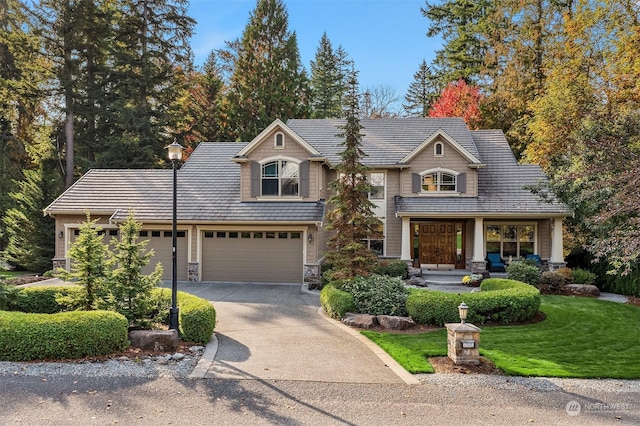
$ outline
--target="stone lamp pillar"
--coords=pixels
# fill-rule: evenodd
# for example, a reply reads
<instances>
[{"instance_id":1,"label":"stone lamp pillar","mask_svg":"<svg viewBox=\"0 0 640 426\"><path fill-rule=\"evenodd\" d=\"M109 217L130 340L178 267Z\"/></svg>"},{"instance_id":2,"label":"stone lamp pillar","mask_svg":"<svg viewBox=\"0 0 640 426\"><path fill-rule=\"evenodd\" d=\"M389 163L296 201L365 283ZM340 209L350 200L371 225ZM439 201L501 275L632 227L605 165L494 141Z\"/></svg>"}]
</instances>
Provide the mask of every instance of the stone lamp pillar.
<instances>
[{"instance_id":1,"label":"stone lamp pillar","mask_svg":"<svg viewBox=\"0 0 640 426\"><path fill-rule=\"evenodd\" d=\"M444 324L448 331L448 357L451 358L456 365L469 364L477 365L480 364L479 346L481 329L471 324L465 323L468 306L463 301L459 307L461 323L450 323Z\"/></svg>"}]
</instances>

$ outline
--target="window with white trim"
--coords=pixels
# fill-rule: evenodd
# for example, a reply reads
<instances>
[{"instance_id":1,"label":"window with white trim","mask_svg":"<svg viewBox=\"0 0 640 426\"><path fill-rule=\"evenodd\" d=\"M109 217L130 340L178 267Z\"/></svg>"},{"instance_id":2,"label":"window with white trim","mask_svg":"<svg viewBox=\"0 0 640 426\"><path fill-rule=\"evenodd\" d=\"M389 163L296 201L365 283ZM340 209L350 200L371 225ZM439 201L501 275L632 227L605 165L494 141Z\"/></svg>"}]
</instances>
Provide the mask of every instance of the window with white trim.
<instances>
[{"instance_id":1,"label":"window with white trim","mask_svg":"<svg viewBox=\"0 0 640 426\"><path fill-rule=\"evenodd\" d=\"M437 156L443 156L444 154L444 144L441 142L436 142L434 146L434 155Z\"/></svg>"},{"instance_id":2,"label":"window with white trim","mask_svg":"<svg viewBox=\"0 0 640 426\"><path fill-rule=\"evenodd\" d=\"M299 165L294 162L286 160L277 160L262 164L261 183L261 196L279 196L283 197L290 196L299 196Z\"/></svg>"},{"instance_id":3,"label":"window with white trim","mask_svg":"<svg viewBox=\"0 0 640 426\"><path fill-rule=\"evenodd\" d=\"M486 231L486 253L500 253L502 258L524 258L529 254L535 254L535 225L529 224L524 225L512 224L488 224L485 229Z\"/></svg>"},{"instance_id":4,"label":"window with white trim","mask_svg":"<svg viewBox=\"0 0 640 426\"><path fill-rule=\"evenodd\" d=\"M274 147L277 148L284 148L284 134L279 132L274 135Z\"/></svg>"},{"instance_id":5,"label":"window with white trim","mask_svg":"<svg viewBox=\"0 0 640 426\"><path fill-rule=\"evenodd\" d=\"M422 192L426 192L430 193L435 192L455 192L457 187L457 175L453 172L442 170L434 170L432 171L428 171L421 174L421 182Z\"/></svg>"}]
</instances>

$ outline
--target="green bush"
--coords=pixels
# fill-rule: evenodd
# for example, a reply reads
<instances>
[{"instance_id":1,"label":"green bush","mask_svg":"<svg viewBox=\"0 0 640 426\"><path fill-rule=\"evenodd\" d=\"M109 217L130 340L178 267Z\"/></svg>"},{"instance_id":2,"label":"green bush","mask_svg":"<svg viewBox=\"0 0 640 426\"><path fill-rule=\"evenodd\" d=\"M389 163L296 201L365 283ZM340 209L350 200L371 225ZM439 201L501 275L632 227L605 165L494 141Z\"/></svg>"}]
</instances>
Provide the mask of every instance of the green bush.
<instances>
[{"instance_id":1,"label":"green bush","mask_svg":"<svg viewBox=\"0 0 640 426\"><path fill-rule=\"evenodd\" d=\"M183 292L178 291L177 299L179 310L179 325L181 336L183 340L205 344L210 340L214 330L216 321L216 312L214 306L208 301L199 297ZM157 288L153 290L153 298L156 302L156 307L159 311L158 302L163 307L167 307L164 313L164 322L168 321L168 308L171 303L171 289ZM157 315L163 315L163 312L158 311Z\"/></svg>"},{"instance_id":2,"label":"green bush","mask_svg":"<svg viewBox=\"0 0 640 426\"><path fill-rule=\"evenodd\" d=\"M406 262L398 259L394 260L380 260L374 269L374 273L379 275L383 275L393 277L399 277L402 279L407 279L408 275L408 266Z\"/></svg>"},{"instance_id":3,"label":"green bush","mask_svg":"<svg viewBox=\"0 0 640 426\"><path fill-rule=\"evenodd\" d=\"M597 276L597 284L601 291L609 292L626 295L630 295L640 297L640 267L637 263L633 265L630 271L625 275L610 273L612 267L605 262L601 262L594 265L591 269Z\"/></svg>"},{"instance_id":4,"label":"green bush","mask_svg":"<svg viewBox=\"0 0 640 426\"><path fill-rule=\"evenodd\" d=\"M512 280L518 281L532 285L537 286L540 282L541 276L541 272L539 268L528 262L522 261L512 261L507 267L507 277Z\"/></svg>"},{"instance_id":5,"label":"green bush","mask_svg":"<svg viewBox=\"0 0 640 426\"><path fill-rule=\"evenodd\" d=\"M578 284L593 285L596 279L596 275L589 271L580 268L572 269L572 279L573 283Z\"/></svg>"},{"instance_id":6,"label":"green bush","mask_svg":"<svg viewBox=\"0 0 640 426\"><path fill-rule=\"evenodd\" d=\"M93 356L105 355L121 351L128 346L128 324L126 318L114 312L104 311L80 311L52 314L38 314L19 312L0 311L0 356L2 360L11 361L25 361L39 359L69 359Z\"/></svg>"},{"instance_id":7,"label":"green bush","mask_svg":"<svg viewBox=\"0 0 640 426\"><path fill-rule=\"evenodd\" d=\"M406 309L406 303L408 291L403 282L400 278L387 276L376 275L372 275L368 277L356 277L343 285L342 290L352 295L357 312L375 315L395 315L404 316L407 314Z\"/></svg>"},{"instance_id":8,"label":"green bush","mask_svg":"<svg viewBox=\"0 0 640 426\"><path fill-rule=\"evenodd\" d=\"M456 323L460 321L457 306L463 301L469 306L467 322L479 324L489 321L507 324L529 320L537 313L540 305L540 291L528 284L512 280L495 278L485 280L481 284L481 292L464 294L448 293L438 291L415 289L411 291L406 304L408 313L417 323L442 325L446 323Z\"/></svg>"},{"instance_id":9,"label":"green bush","mask_svg":"<svg viewBox=\"0 0 640 426\"><path fill-rule=\"evenodd\" d=\"M19 289L16 299L11 303L8 304L7 309L13 311L18 311L28 313L54 314L62 311L63 307L58 302L59 296L67 296L71 294L80 294L85 290L79 286L34 286Z\"/></svg>"},{"instance_id":10,"label":"green bush","mask_svg":"<svg viewBox=\"0 0 640 426\"><path fill-rule=\"evenodd\" d=\"M556 290L560 288L565 285L565 277L557 271L545 271L542 275L541 279L540 284L549 286L550 290Z\"/></svg>"},{"instance_id":11,"label":"green bush","mask_svg":"<svg viewBox=\"0 0 640 426\"><path fill-rule=\"evenodd\" d=\"M330 317L339 319L343 318L346 312L355 312L355 307L354 300L352 295L344 291L337 288L332 283L324 286L320 293L320 303L324 310Z\"/></svg>"},{"instance_id":12,"label":"green bush","mask_svg":"<svg viewBox=\"0 0 640 426\"><path fill-rule=\"evenodd\" d=\"M0 310L9 310L8 307L16 302L18 293L18 289L16 286L7 284L0 280Z\"/></svg>"}]
</instances>

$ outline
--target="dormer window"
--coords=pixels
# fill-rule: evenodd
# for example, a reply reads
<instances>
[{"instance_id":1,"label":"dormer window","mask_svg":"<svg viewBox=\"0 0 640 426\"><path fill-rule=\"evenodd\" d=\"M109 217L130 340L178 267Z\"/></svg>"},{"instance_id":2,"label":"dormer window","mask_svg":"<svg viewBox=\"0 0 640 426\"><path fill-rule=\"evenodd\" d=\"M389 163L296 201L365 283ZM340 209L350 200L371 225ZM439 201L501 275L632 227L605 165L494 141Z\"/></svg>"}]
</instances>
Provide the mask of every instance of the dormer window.
<instances>
[{"instance_id":1,"label":"dormer window","mask_svg":"<svg viewBox=\"0 0 640 426\"><path fill-rule=\"evenodd\" d=\"M444 154L444 146L442 142L436 142L434 146L434 155L437 156L443 156Z\"/></svg>"},{"instance_id":2,"label":"dormer window","mask_svg":"<svg viewBox=\"0 0 640 426\"><path fill-rule=\"evenodd\" d=\"M295 162L284 160L277 160L262 164L261 185L261 196L278 196L282 197L299 195L299 165Z\"/></svg>"},{"instance_id":3,"label":"dormer window","mask_svg":"<svg viewBox=\"0 0 640 426\"><path fill-rule=\"evenodd\" d=\"M434 171L429 171L422 174L422 181L421 186L423 192L456 192L457 175L452 172L437 170Z\"/></svg>"},{"instance_id":4,"label":"dormer window","mask_svg":"<svg viewBox=\"0 0 640 426\"><path fill-rule=\"evenodd\" d=\"M283 149L284 147L284 134L282 133L276 133L274 136L274 148L279 149Z\"/></svg>"}]
</instances>

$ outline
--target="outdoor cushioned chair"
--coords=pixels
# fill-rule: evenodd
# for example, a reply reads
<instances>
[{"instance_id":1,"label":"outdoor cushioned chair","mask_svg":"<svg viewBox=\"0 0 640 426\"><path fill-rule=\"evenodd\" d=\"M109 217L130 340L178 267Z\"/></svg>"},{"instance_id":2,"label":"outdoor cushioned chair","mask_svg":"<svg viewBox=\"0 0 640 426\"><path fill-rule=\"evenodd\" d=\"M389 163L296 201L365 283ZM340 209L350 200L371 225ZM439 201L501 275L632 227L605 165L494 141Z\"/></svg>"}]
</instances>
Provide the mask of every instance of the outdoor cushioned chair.
<instances>
[{"instance_id":1,"label":"outdoor cushioned chair","mask_svg":"<svg viewBox=\"0 0 640 426\"><path fill-rule=\"evenodd\" d=\"M505 264L499 253L487 253L487 257L486 259L488 263L488 268L490 272L506 272Z\"/></svg>"},{"instance_id":2,"label":"outdoor cushioned chair","mask_svg":"<svg viewBox=\"0 0 640 426\"><path fill-rule=\"evenodd\" d=\"M542 265L542 261L540 255L536 254L527 254L526 257L526 259L530 259L534 261L537 267Z\"/></svg>"}]
</instances>

